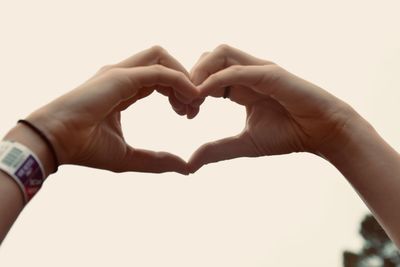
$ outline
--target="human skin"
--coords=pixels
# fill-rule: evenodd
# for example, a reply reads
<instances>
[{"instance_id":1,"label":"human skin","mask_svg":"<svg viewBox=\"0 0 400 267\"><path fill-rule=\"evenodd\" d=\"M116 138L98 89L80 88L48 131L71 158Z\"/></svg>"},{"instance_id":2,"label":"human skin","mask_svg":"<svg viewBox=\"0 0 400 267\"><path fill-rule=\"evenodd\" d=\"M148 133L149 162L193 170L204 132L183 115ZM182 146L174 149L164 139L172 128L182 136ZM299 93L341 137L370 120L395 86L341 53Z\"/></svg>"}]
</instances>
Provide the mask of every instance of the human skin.
<instances>
[{"instance_id":1,"label":"human skin","mask_svg":"<svg viewBox=\"0 0 400 267\"><path fill-rule=\"evenodd\" d=\"M400 204L400 155L382 139L370 124L346 103L320 88L290 73L272 62L254 57L230 46L223 45L202 56L189 75L179 63L160 47L154 47L120 63L104 67L92 78L76 89L34 112L27 118L46 133L54 145L61 164L77 164L119 172L130 171L155 172L175 171L184 174L192 173L208 163L240 157L254 157L301 152L313 153L329 161L344 175L363 199L396 244L400 245L400 216L395 212ZM173 109L179 114L193 119L199 111L199 107L207 96L222 97L227 86L231 88L229 99L246 108L247 119L244 130L235 136L205 144L193 154L188 164L175 155L131 148L123 139L120 122L120 112L138 100L156 90L168 96ZM2 239L23 207L22 196L16 184L5 174L0 172L0 241ZM45 143L24 125L18 125L8 133L5 139L13 139L25 144L36 153L44 165L47 176L54 168L54 162Z\"/></svg>"},{"instance_id":2,"label":"human skin","mask_svg":"<svg viewBox=\"0 0 400 267\"><path fill-rule=\"evenodd\" d=\"M192 117L199 109L190 103L198 97L198 89L191 83L188 73L180 63L159 46L155 46L139 53L119 63L103 67L91 78L80 86L30 114L26 119L44 132L54 146L60 165L69 164L86 166L118 172L133 171L159 173L172 171L187 175L189 171L186 162L178 156L165 152L156 152L143 149L134 148L125 142L120 124L120 113L138 100L147 96L156 90L168 97L174 110L179 114ZM15 183L4 173L0 171L0 243L3 239L24 205L21 192ZM5 139L17 141L27 146L37 155L44 166L46 177L55 170L55 162L46 144L31 129L24 125L19 124L6 134Z\"/></svg>"},{"instance_id":3,"label":"human skin","mask_svg":"<svg viewBox=\"0 0 400 267\"><path fill-rule=\"evenodd\" d=\"M239 157L254 157L284 154L295 152L306 152L313 153L329 161L345 176L367 205L394 242L400 247L400 215L397 211L400 206L400 155L383 140L371 125L346 103L321 88L290 73L272 62L254 57L230 46L222 45L211 52L204 53L191 72L191 79L198 88L202 97L212 96L217 97L223 96L226 86L230 87L230 100L245 107L247 116L244 130L237 135L205 144L194 153L189 161L192 173L206 164Z\"/></svg>"}]
</instances>

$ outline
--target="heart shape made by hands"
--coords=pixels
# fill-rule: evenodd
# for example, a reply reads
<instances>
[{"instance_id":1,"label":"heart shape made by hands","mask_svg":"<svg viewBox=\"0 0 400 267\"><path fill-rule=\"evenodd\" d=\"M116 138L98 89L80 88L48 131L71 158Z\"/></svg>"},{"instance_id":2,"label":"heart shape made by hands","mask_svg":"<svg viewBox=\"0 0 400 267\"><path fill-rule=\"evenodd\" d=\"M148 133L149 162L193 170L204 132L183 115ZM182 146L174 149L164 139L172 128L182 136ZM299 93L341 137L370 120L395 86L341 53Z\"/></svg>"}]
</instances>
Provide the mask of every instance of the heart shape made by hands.
<instances>
[{"instance_id":1,"label":"heart shape made by hands","mask_svg":"<svg viewBox=\"0 0 400 267\"><path fill-rule=\"evenodd\" d=\"M111 170L118 172L127 171L159 172L174 171L186 174L197 171L204 164L241 157L255 157L304 151L322 155L329 149L335 149L333 144L348 118L348 114L353 114L346 104L322 89L290 73L272 62L257 58L230 46L223 45L210 52L204 53L189 73L176 59L159 46L137 54L119 63L102 68L95 76L82 86L53 102L32 115L30 119L42 128L63 123L61 130L54 139L59 141L56 146L62 153L61 163L70 163ZM175 112L193 119L198 113L206 97L228 98L233 102L245 107L246 113L245 128L236 135L207 143L198 148L187 162L172 154L131 148L124 140L120 120L120 113L138 100L151 94L155 90L166 95ZM50 123L44 114L54 114L55 121ZM59 108L74 106L73 110ZM74 131L68 129L80 129Z\"/></svg>"},{"instance_id":2,"label":"heart shape made by hands","mask_svg":"<svg viewBox=\"0 0 400 267\"><path fill-rule=\"evenodd\" d=\"M211 52L204 53L189 73L181 67L182 71L198 89L200 93L200 97L188 103L183 95L177 91L160 88L160 92L168 96L173 109L180 115L186 115L190 120L198 114L201 105L208 96L227 98L236 103L245 107L246 111L246 124L242 131L236 135L207 143L195 151L187 163L191 172L195 172L203 165L214 162L241 157L255 157L304 151L317 153L316 148L334 132L337 123L331 123L331 115L337 111L335 109L329 110L332 103L337 107L338 101L322 89L286 71L272 62L254 57L235 48L225 45L221 45ZM158 62L168 62L173 61L164 49L160 51L164 58Z\"/></svg>"}]
</instances>

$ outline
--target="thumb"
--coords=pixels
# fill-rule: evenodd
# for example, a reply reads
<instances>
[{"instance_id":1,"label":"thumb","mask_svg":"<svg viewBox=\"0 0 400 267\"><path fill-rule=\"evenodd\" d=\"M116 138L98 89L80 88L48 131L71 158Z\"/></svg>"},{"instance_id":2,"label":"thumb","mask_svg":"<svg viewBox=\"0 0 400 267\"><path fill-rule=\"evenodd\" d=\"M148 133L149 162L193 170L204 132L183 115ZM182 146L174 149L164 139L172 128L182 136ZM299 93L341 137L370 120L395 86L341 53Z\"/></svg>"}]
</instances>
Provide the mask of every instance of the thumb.
<instances>
[{"instance_id":1,"label":"thumb","mask_svg":"<svg viewBox=\"0 0 400 267\"><path fill-rule=\"evenodd\" d=\"M222 139L204 144L194 152L190 159L188 163L189 169L191 173L195 172L203 166L207 164L241 157L255 157L259 155L250 135L245 131L238 135Z\"/></svg>"},{"instance_id":2,"label":"thumb","mask_svg":"<svg viewBox=\"0 0 400 267\"><path fill-rule=\"evenodd\" d=\"M177 156L173 154L166 152L158 152L149 150L133 148L128 145L126 154L124 158L119 162L115 164L118 165L117 169L122 172L130 171L141 172L159 173L170 172L176 172L181 174L188 175L189 173L187 164L184 160Z\"/></svg>"}]
</instances>

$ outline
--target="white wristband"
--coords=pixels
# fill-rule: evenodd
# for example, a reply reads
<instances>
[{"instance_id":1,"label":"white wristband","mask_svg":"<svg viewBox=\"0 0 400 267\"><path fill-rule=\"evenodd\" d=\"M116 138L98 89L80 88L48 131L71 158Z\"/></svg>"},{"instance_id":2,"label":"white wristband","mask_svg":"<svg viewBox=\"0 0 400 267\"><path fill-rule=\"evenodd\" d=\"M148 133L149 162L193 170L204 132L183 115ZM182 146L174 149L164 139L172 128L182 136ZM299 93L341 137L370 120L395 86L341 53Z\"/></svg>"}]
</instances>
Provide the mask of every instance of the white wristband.
<instances>
[{"instance_id":1,"label":"white wristband","mask_svg":"<svg viewBox=\"0 0 400 267\"><path fill-rule=\"evenodd\" d=\"M42 165L37 156L28 148L20 143L12 141L4 140L0 142L0 169L12 177L19 186L24 196L25 203L29 201L37 192L40 188L44 180L44 170Z\"/></svg>"}]
</instances>

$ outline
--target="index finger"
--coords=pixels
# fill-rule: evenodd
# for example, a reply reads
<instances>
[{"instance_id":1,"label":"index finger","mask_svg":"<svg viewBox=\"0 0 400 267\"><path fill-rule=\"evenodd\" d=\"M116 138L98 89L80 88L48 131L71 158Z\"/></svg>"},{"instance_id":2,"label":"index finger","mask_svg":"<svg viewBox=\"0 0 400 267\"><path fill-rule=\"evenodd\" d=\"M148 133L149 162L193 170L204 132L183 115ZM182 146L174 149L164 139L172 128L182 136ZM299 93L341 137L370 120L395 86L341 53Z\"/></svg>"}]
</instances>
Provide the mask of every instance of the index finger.
<instances>
[{"instance_id":1,"label":"index finger","mask_svg":"<svg viewBox=\"0 0 400 267\"><path fill-rule=\"evenodd\" d=\"M158 65L162 65L169 68L179 71L183 73L189 78L189 74L182 64L170 54L169 54L167 50L160 46L157 45L136 54L116 64L109 66L112 67L128 68L142 66Z\"/></svg>"},{"instance_id":2,"label":"index finger","mask_svg":"<svg viewBox=\"0 0 400 267\"><path fill-rule=\"evenodd\" d=\"M150 66L123 69L119 69L118 78L122 80L127 79L127 86L122 86L121 90L123 97L128 98L136 94L140 88L157 86L166 86L172 88L181 94L184 98L185 104L188 104L199 95L199 91L183 73L166 67L161 65L154 65Z\"/></svg>"},{"instance_id":3,"label":"index finger","mask_svg":"<svg viewBox=\"0 0 400 267\"><path fill-rule=\"evenodd\" d=\"M259 66L247 66L235 65L222 70L211 75L200 85L198 87L199 92L201 97L205 97L211 95L217 95L222 96L226 87L231 86L240 85L254 89L254 85L261 80L265 78L263 77L269 74L267 71Z\"/></svg>"},{"instance_id":4,"label":"index finger","mask_svg":"<svg viewBox=\"0 0 400 267\"><path fill-rule=\"evenodd\" d=\"M189 74L183 65L176 59L168 53L168 51L160 46L157 45L150 48L132 56L114 65L114 67L124 67L126 68L140 66L161 65L183 73L185 76L189 78ZM178 92L169 88L168 90L164 90L170 101L173 108L177 113L181 115L185 115L188 111L193 110L198 110L198 107L186 104L185 98ZM196 112L189 112L188 115L189 118L194 117ZM181 110L184 112L179 112L176 110ZM172 101L176 99L179 101Z\"/></svg>"},{"instance_id":5,"label":"index finger","mask_svg":"<svg viewBox=\"0 0 400 267\"><path fill-rule=\"evenodd\" d=\"M224 44L217 47L213 52L206 54L200 58L197 64L192 68L190 76L192 81L197 85L202 83L209 76L221 70L233 65L261 65L272 64L272 62L265 60L257 58L236 48Z\"/></svg>"},{"instance_id":6,"label":"index finger","mask_svg":"<svg viewBox=\"0 0 400 267\"><path fill-rule=\"evenodd\" d=\"M108 71L96 79L91 81L94 85L87 84L70 93L77 94L82 100L87 101L87 105L84 110L90 114L108 114L122 103L126 102L127 104L122 104L126 108L129 106L129 100L134 98L142 88L152 88L162 86L172 88L185 96L186 101L190 103L194 99L198 98L199 91L183 73L160 65L154 65L150 66L129 68L115 68Z\"/></svg>"}]
</instances>

